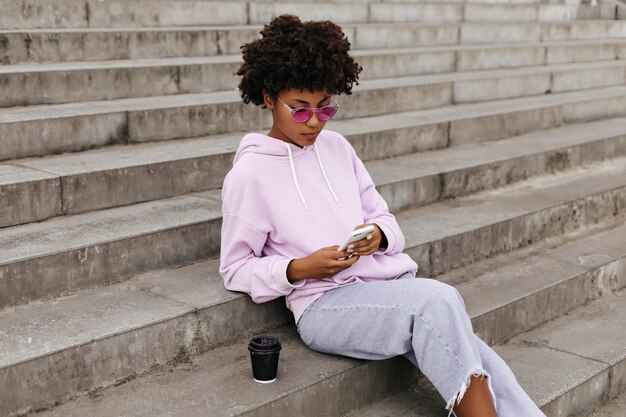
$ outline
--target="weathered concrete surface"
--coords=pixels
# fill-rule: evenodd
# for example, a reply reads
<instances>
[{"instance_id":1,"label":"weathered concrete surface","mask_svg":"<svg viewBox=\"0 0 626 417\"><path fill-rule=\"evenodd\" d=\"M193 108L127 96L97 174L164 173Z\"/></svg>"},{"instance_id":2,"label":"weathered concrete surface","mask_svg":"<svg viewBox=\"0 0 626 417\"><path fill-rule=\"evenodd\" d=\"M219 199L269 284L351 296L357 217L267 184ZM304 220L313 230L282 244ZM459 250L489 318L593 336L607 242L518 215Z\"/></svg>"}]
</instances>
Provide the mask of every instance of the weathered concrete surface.
<instances>
[{"instance_id":1,"label":"weathered concrete surface","mask_svg":"<svg viewBox=\"0 0 626 417\"><path fill-rule=\"evenodd\" d=\"M371 22L452 22L463 20L464 9L466 6L461 3L455 4L438 4L433 2L429 3L387 3L370 3L370 10Z\"/></svg>"},{"instance_id":2,"label":"weathered concrete surface","mask_svg":"<svg viewBox=\"0 0 626 417\"><path fill-rule=\"evenodd\" d=\"M614 85L622 85L626 79L626 68L622 67L616 67L612 68L596 68L596 71L589 69L574 71L563 73L553 73L552 78L551 91L555 92L577 90Z\"/></svg>"},{"instance_id":3,"label":"weathered concrete surface","mask_svg":"<svg viewBox=\"0 0 626 417\"><path fill-rule=\"evenodd\" d=\"M0 66L0 81L8 93L0 98L0 105L4 107L115 99L229 91L236 90L238 80L234 75L240 63L237 56L232 55L224 57L187 58L173 58L166 60L115 61L63 64ZM379 61L368 75L364 79L377 78L355 88L356 92L366 96L380 84L392 90L402 85L416 95L418 101L426 101L438 84L453 84L453 102L458 103L541 95L545 93L624 85L626 78L626 60L611 59L604 61L533 65L527 64L517 68L486 69L482 71L463 71L454 67L454 52L449 52L437 61L429 62L428 66L418 60L409 64L411 55L372 55L369 61ZM441 101L427 102L419 107L406 103L403 95L396 93L390 98L377 91L378 100L387 104L393 97L399 101L396 105L400 111L437 106ZM357 113L361 116L378 114L370 111ZM397 78L379 79L381 76Z\"/></svg>"},{"instance_id":4,"label":"weathered concrete surface","mask_svg":"<svg viewBox=\"0 0 626 417\"><path fill-rule=\"evenodd\" d=\"M265 23L275 16L285 13L296 14L304 20L321 20L332 19L338 23L397 22L493 21L497 22L510 21L564 20L587 19L614 19L616 15L616 5L604 4L597 7L564 4L558 5L520 4L477 4L457 2L457 4L417 3L408 2L403 4L356 1L349 2L321 1L312 8L297 2L237 1L178 1L174 3L139 0L128 2L117 0L99 1L95 0L67 1L18 0L3 5L0 22L0 28L28 28L103 27L119 27L134 26L145 27L175 25L242 25L252 23Z\"/></svg>"},{"instance_id":5,"label":"weathered concrete surface","mask_svg":"<svg viewBox=\"0 0 626 417\"><path fill-rule=\"evenodd\" d=\"M130 2L122 0L108 0L104 1L92 0L87 0L89 13L88 27L130 27L192 25L244 25L248 23L247 14L247 3L238 1L198 1L190 0L171 2L155 2L151 0L135 0Z\"/></svg>"},{"instance_id":6,"label":"weathered concrete surface","mask_svg":"<svg viewBox=\"0 0 626 417\"><path fill-rule=\"evenodd\" d=\"M514 372L519 383L523 386L530 397L541 407L545 414L551 417L573 415L585 410L593 404L601 402L605 394L605 388L608 384L610 369L607 364L568 353L541 346L530 345L515 340L505 345L495 347L495 351L507 362Z\"/></svg>"},{"instance_id":7,"label":"weathered concrete surface","mask_svg":"<svg viewBox=\"0 0 626 417\"><path fill-rule=\"evenodd\" d=\"M354 47L358 49L365 49L391 47L392 48L414 46L437 45L448 45L458 43L458 23L439 23L437 24L392 24L362 25L356 28Z\"/></svg>"},{"instance_id":8,"label":"weathered concrete surface","mask_svg":"<svg viewBox=\"0 0 626 417\"><path fill-rule=\"evenodd\" d=\"M605 386L607 399L615 397L626 390L626 335L623 324L626 319L626 292L622 291L616 295L607 295L600 301L570 313L567 318L548 323L540 328L519 336L518 339L530 343L573 354L598 361L610 366L610 383Z\"/></svg>"},{"instance_id":9,"label":"weathered concrete surface","mask_svg":"<svg viewBox=\"0 0 626 417\"><path fill-rule=\"evenodd\" d=\"M153 272L139 277L129 285L116 285L60 299L35 308L18 309L0 317L2 332L0 343L5 354L0 363L0 375L15 389L5 389L0 395L1 412L45 405L87 389L111 384L131 376L143 373L157 365L176 363L251 332L257 332L289 322L283 301L277 301L260 307L241 295L227 292L217 272L217 261L210 261L179 270Z\"/></svg>"},{"instance_id":10,"label":"weathered concrete surface","mask_svg":"<svg viewBox=\"0 0 626 417\"><path fill-rule=\"evenodd\" d=\"M455 284L465 299L467 311L473 319L474 329L481 338L491 344L501 343L512 336L539 325L572 309L626 286L624 267L626 263L626 226L619 226L613 229L576 239L555 248L534 250L529 253L523 253L518 260L507 253L442 275L437 278Z\"/></svg>"},{"instance_id":11,"label":"weathered concrete surface","mask_svg":"<svg viewBox=\"0 0 626 417\"><path fill-rule=\"evenodd\" d=\"M197 27L199 28L137 29L43 30L32 30L27 32L9 31L0 31L0 61L6 64L42 62L93 61L120 59L135 59L200 56L207 55L236 54L240 53L239 46L257 38L260 27L252 27L239 30L234 29L229 30Z\"/></svg>"},{"instance_id":12,"label":"weathered concrete surface","mask_svg":"<svg viewBox=\"0 0 626 417\"><path fill-rule=\"evenodd\" d=\"M612 20L616 18L617 10L616 5L599 3L595 6L587 4L539 4L538 19L542 21L557 20L572 20L603 19Z\"/></svg>"},{"instance_id":13,"label":"weathered concrete surface","mask_svg":"<svg viewBox=\"0 0 626 417\"><path fill-rule=\"evenodd\" d=\"M262 385L252 381L249 354L247 350L247 340L240 341L234 345L216 349L206 355L196 358L172 372L157 373L130 383L136 386L130 392L127 384L112 389L123 397L118 398L108 395L96 399L97 405L88 401L83 401L84 406L78 403L72 403L51 410L52 415L84 415L88 408L89 415L145 415L159 412L173 406L186 416L202 416L209 415L222 416L245 413L252 416L274 415L281 416L305 415L314 409L320 416L344 412L365 404L367 400L377 399L416 380L417 372L403 357L388 361L363 362L313 352L303 345L293 329L272 331L281 340L282 348L277 379L273 384ZM168 395L161 390L168 386Z\"/></svg>"},{"instance_id":14,"label":"weathered concrete surface","mask_svg":"<svg viewBox=\"0 0 626 417\"><path fill-rule=\"evenodd\" d=\"M225 176L232 166L233 157L241 138L237 135L224 135L223 138L214 137L148 144L141 144L131 147L122 145L93 151L40 158L13 161L23 167L58 175L62 183L61 189L57 190L61 195L63 203L63 214L71 214L153 200L194 192L221 188Z\"/></svg>"},{"instance_id":15,"label":"weathered concrete surface","mask_svg":"<svg viewBox=\"0 0 626 417\"><path fill-rule=\"evenodd\" d=\"M169 372L157 372L145 377L57 407L42 414L46 416L84 415L87 409L91 415L144 415L151 410L176 410L187 415L238 415L242 414L263 415L271 410L273 415L332 415L363 406L364 399L374 400L392 389L390 382L397 388L415 380L416 372L403 358L388 362L366 362L315 353L304 347L293 330L275 330L271 333L279 337L283 345L277 381L270 385L255 385L250 376L249 356L245 348L247 339L229 346L212 350ZM567 350L573 344L568 338L574 337L578 346L580 339L608 335L618 330L619 322L614 319L614 310L605 305L604 300L583 307L536 330L519 336L495 349L511 367L521 385L549 416L570 415L587 410L605 397L611 371L616 368L608 364ZM353 415L371 415L372 410L379 410L378 416L430 416L442 412L443 401L422 377L419 383L392 397L357 411ZM549 328L562 329L561 334L569 335L558 346L551 344L551 340L527 339ZM603 338L614 355L626 355L624 341ZM606 297L612 304L626 306L622 295ZM590 317L595 323L578 328L579 316ZM415 400L426 395L430 398L425 404ZM612 323L609 328L599 329L601 323Z\"/></svg>"},{"instance_id":16,"label":"weathered concrete surface","mask_svg":"<svg viewBox=\"0 0 626 417\"><path fill-rule=\"evenodd\" d=\"M279 2L250 2L248 10L248 23L257 24L265 24L275 17L285 13L292 14L299 16L302 21L317 20L325 20L332 19L332 21L340 25L347 23L363 23L368 22L370 15L370 5L365 2L353 3L355 2L327 2L321 1L316 3L314 7L306 3L291 1L283 1Z\"/></svg>"},{"instance_id":17,"label":"weathered concrete surface","mask_svg":"<svg viewBox=\"0 0 626 417\"><path fill-rule=\"evenodd\" d=\"M542 40L549 41L571 39L584 39L611 38L623 37L626 33L626 27L621 21L611 20L603 21L579 21L574 24L566 23L558 23L542 25Z\"/></svg>"},{"instance_id":18,"label":"weathered concrete surface","mask_svg":"<svg viewBox=\"0 0 626 417\"><path fill-rule=\"evenodd\" d=\"M176 1L176 3L139 0L130 2L115 0L100 1L96 0L64 1L29 0L16 0L0 4L0 28L41 28L124 27L129 25L144 26L174 25L181 24L190 25L247 24L246 2L230 2Z\"/></svg>"},{"instance_id":19,"label":"weathered concrete surface","mask_svg":"<svg viewBox=\"0 0 626 417\"><path fill-rule=\"evenodd\" d=\"M85 1L67 1L51 2L39 0L18 0L0 3L0 28L39 27L78 27L87 25L88 17L88 12Z\"/></svg>"},{"instance_id":20,"label":"weathered concrete surface","mask_svg":"<svg viewBox=\"0 0 626 417\"><path fill-rule=\"evenodd\" d=\"M440 417L445 414L445 409L446 403L439 393L426 378L420 378L419 381L400 391L350 413L344 417Z\"/></svg>"},{"instance_id":21,"label":"weathered concrete surface","mask_svg":"<svg viewBox=\"0 0 626 417\"><path fill-rule=\"evenodd\" d=\"M626 154L626 120L616 119L608 122L587 125L593 134L574 126L485 144L473 145L366 162L366 166L379 190L393 212L412 207L425 205L444 198L454 198L478 191L502 186L534 176L562 171L584 163L596 162ZM68 214L129 204L214 188L217 195L224 176L230 168L239 138L224 137L220 142L217 138L184 142L143 145L136 151L141 157L130 160L126 157L127 147L40 159L21 161L21 165L38 171L54 173L59 176L63 185L57 192L63 202L63 213ZM62 294L72 288L82 288L86 283L81 279L74 283L65 281L59 288L31 285L38 291L23 283L38 279L39 274L50 270L45 268L38 272L31 270L30 278L19 278L21 284L12 286L13 300L0 303L4 305ZM75 229L79 237L89 215L82 215L71 220L57 219L49 224L58 224L57 229ZM51 258L43 252L31 256L46 264L51 263L59 257L73 256L71 243L69 247L57 246L58 253ZM94 284L110 282L102 267L97 263L90 267L90 276ZM138 226L136 233L146 233L145 239L164 239L158 236L159 231L149 224ZM27 269L12 270L16 276L5 278L13 281L26 274ZM19 239L26 242L36 242L38 237L21 233ZM110 245L120 245L127 235L111 237ZM212 234L203 239L212 239L210 247L218 247L217 235ZM110 253L101 261L108 265L117 255ZM126 207L126 215L138 216L133 207ZM127 222L123 217L111 217L111 222ZM80 246L101 245L96 242L74 244ZM8 249L9 259L6 263L21 261L10 257L12 249ZM219 210L219 201L209 206L214 210ZM218 221L222 217L215 213L215 218L201 221ZM5 240L5 247L10 248L11 240ZM129 276L126 270L118 279ZM29 230L34 227L24 227L16 230ZM52 227L56 227L45 224L37 227Z\"/></svg>"},{"instance_id":22,"label":"weathered concrete surface","mask_svg":"<svg viewBox=\"0 0 626 417\"><path fill-rule=\"evenodd\" d=\"M548 46L546 53L546 63L559 63L579 61L597 61L613 59L617 59L622 57L621 52L622 44L618 44L612 45L604 41L600 44L591 45L583 43L587 41L570 42L568 44L562 45Z\"/></svg>"},{"instance_id":23,"label":"weathered concrete surface","mask_svg":"<svg viewBox=\"0 0 626 417\"><path fill-rule=\"evenodd\" d=\"M224 28L190 27L114 29L54 30L0 31L0 62L4 64L15 64L45 62L50 63L65 62L140 59L162 59L178 57L213 57L226 55L230 60L241 54L239 46L257 38L261 25ZM360 76L368 77L375 73L379 77L390 76L386 61L375 58L381 55L392 55L398 75L402 75L402 67L406 75L444 70L455 63L448 61L456 54L457 70L472 70L540 64L603 60L624 58L624 39L591 39L549 42L486 43L474 45L434 45L418 47L412 46L393 50L388 47L381 49L353 49L351 53L365 69ZM350 33L355 28L346 28L346 33Z\"/></svg>"},{"instance_id":24,"label":"weathered concrete surface","mask_svg":"<svg viewBox=\"0 0 626 417\"><path fill-rule=\"evenodd\" d=\"M61 213L61 185L59 179L56 175L45 172L37 171L19 166L7 164L0 164L0 214L0 227L5 227L35 220L48 218Z\"/></svg>"},{"instance_id":25,"label":"weathered concrete surface","mask_svg":"<svg viewBox=\"0 0 626 417\"><path fill-rule=\"evenodd\" d=\"M7 109L0 112L0 160L79 150L113 144L192 137L263 128L272 125L270 112L242 104L234 91L75 103ZM420 85L413 83L414 77L409 77L400 82L385 80L365 80L363 88L359 88L351 97L340 100L344 107L332 124L343 119L385 114L386 107L379 106L380 101L397 100L402 110L425 109L421 113L401 115L407 120L402 124L428 119L439 122L453 120L450 130L450 141L455 144L475 138L482 140L497 139L534 130L558 126L564 123L582 122L626 115L626 101L623 86L516 99L511 101L489 102L464 107L446 106L451 101L451 84L441 83Z\"/></svg>"},{"instance_id":26,"label":"weathered concrete surface","mask_svg":"<svg viewBox=\"0 0 626 417\"><path fill-rule=\"evenodd\" d=\"M183 265L218 254L221 223L220 205L216 202L192 196L184 196L172 199L54 219L41 223L35 223L4 229L0 235L0 302L2 306L19 304L33 300L58 296L81 289L113 283L145 271Z\"/></svg>"},{"instance_id":27,"label":"weathered concrete surface","mask_svg":"<svg viewBox=\"0 0 626 417\"><path fill-rule=\"evenodd\" d=\"M539 6L535 4L467 4L465 7L465 21L492 21L499 22L512 21L516 22L531 21L536 21L539 17Z\"/></svg>"},{"instance_id":28,"label":"weathered concrete surface","mask_svg":"<svg viewBox=\"0 0 626 417\"><path fill-rule=\"evenodd\" d=\"M603 405L600 405L589 414L585 417L622 417L626 416L626 393L624 393Z\"/></svg>"},{"instance_id":29,"label":"weathered concrete surface","mask_svg":"<svg viewBox=\"0 0 626 417\"><path fill-rule=\"evenodd\" d=\"M405 234L408 251L422 267L421 272L426 275L439 274L484 259L493 255L528 245L546 238L573 231L581 227L603 222L621 222L626 206L626 196L620 184L626 176L626 165L622 158L565 174L533 179L498 190L488 191L462 198L405 211L396 216Z\"/></svg>"},{"instance_id":30,"label":"weathered concrete surface","mask_svg":"<svg viewBox=\"0 0 626 417\"><path fill-rule=\"evenodd\" d=\"M188 58L165 61L147 60L131 63L121 61L90 63L58 64L38 65L25 65L0 67L0 82L5 86L7 94L0 97L0 106L5 107L98 100L105 100L134 97L143 97L229 90L233 90L238 83L234 74L239 66L239 60L231 57Z\"/></svg>"}]
</instances>

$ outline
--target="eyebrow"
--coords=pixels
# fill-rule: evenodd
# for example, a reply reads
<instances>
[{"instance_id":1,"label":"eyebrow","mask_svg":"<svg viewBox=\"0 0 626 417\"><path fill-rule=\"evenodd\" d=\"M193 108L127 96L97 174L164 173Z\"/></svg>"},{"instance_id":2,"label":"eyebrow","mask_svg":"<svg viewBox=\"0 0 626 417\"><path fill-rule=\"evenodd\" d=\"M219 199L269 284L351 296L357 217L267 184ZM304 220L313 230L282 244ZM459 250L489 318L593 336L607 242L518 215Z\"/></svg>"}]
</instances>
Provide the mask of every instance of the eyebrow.
<instances>
[{"instance_id":1,"label":"eyebrow","mask_svg":"<svg viewBox=\"0 0 626 417\"><path fill-rule=\"evenodd\" d=\"M306 105L310 104L308 101L296 98L289 101L295 101L301 104L306 104ZM329 96L325 96L318 104L318 105L327 100L332 97L330 96L332 95L327 95Z\"/></svg>"}]
</instances>

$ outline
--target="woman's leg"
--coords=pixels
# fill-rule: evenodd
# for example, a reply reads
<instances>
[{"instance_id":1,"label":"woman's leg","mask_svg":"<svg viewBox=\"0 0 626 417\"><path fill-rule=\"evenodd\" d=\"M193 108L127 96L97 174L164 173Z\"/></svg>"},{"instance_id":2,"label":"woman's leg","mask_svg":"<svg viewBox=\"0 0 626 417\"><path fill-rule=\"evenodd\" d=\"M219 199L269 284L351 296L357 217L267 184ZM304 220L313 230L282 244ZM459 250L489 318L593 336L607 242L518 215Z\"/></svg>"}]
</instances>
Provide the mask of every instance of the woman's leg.
<instances>
[{"instance_id":1,"label":"woman's leg","mask_svg":"<svg viewBox=\"0 0 626 417\"><path fill-rule=\"evenodd\" d=\"M497 399L497 409L500 416L511 416L519 413L519 410L528 410L528 415L535 416L544 416L524 390L520 387L518 382L510 368L506 363L495 351L479 338L475 336L476 342L485 370L490 374L493 379L493 387L495 395ZM534 414L529 410L536 410Z\"/></svg>"},{"instance_id":2,"label":"woman's leg","mask_svg":"<svg viewBox=\"0 0 626 417\"><path fill-rule=\"evenodd\" d=\"M472 376L468 387L460 403L453 406L453 411L457 417L472 417L476 416L485 417L497 417L494 402L493 402L490 389L486 379L481 376Z\"/></svg>"},{"instance_id":3,"label":"woman's leg","mask_svg":"<svg viewBox=\"0 0 626 417\"><path fill-rule=\"evenodd\" d=\"M499 417L546 417L532 402L522 404L527 408L515 409L508 407L500 408L500 403L518 404L515 399L499 398L497 394L517 396L524 392L513 378L499 378L490 374L490 368L500 375L512 374L509 369L501 369L504 362L487 346L490 352L486 352L474 334L461 297L454 287L432 279L422 278L412 278L352 285L329 291L307 309L298 324L298 329L304 342L314 350L364 359L384 359L399 355L405 355L418 366L447 402L449 410L464 397L473 376L482 376L486 382L492 399L496 398L496 406ZM497 390L492 390L492 383L498 385L512 384L512 386L499 386ZM492 363L483 365L482 355ZM493 359L494 354L500 361Z\"/></svg>"}]
</instances>

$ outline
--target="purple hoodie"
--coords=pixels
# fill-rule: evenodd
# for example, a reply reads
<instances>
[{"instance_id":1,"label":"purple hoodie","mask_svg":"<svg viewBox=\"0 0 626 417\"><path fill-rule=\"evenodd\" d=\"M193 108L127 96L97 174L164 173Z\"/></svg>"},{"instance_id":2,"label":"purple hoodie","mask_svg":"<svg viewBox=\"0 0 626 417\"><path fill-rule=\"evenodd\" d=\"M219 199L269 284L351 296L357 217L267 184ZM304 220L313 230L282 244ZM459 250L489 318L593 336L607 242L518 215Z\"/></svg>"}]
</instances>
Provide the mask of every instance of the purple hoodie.
<instances>
[{"instance_id":1,"label":"purple hoodie","mask_svg":"<svg viewBox=\"0 0 626 417\"><path fill-rule=\"evenodd\" d=\"M393 215L389 213L387 204L377 191L371 178L349 142L339 133L323 129L313 145L302 148L262 134L251 133L244 136L235 155L233 167L225 178L222 191L223 205L223 223L221 237L220 273L228 290L248 293L256 303L262 303L285 295L287 306L292 312L297 323L306 308L326 291L342 286L376 280L391 280L406 272L417 273L417 264L404 252L404 237ZM292 259L304 257L323 247L341 244L348 234L357 226L366 223L376 223L387 237L388 247L369 256L363 256L354 264L331 278L302 280L291 283L287 280L286 269Z\"/></svg>"}]
</instances>

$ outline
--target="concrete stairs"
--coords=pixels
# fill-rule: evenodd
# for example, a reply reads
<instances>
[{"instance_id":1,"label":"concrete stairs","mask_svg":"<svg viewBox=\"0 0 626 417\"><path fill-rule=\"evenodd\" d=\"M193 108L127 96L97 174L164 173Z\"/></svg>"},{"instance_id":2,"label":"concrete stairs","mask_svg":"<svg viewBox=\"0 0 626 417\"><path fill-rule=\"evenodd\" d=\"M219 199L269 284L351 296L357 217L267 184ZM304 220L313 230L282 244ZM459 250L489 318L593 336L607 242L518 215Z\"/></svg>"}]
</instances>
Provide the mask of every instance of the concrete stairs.
<instances>
[{"instance_id":1,"label":"concrete stairs","mask_svg":"<svg viewBox=\"0 0 626 417\"><path fill-rule=\"evenodd\" d=\"M626 333L622 330L626 277L626 24L614 4L548 4L536 1L377 2L372 0L319 3L319 9L286 2L24 0L0 2L0 86L0 171L0 416L39 414L65 416L225 415L440 416L444 405L427 381L401 358L380 362L366 362L319 354L302 346L282 300L256 306L247 296L226 291L218 272L221 217L220 187L244 132L268 129L268 113L240 103L232 74L239 65L238 46L257 36L260 25L279 12L295 12L306 18L330 18L341 23L365 72L353 95L339 98L343 109L327 128L343 133L353 145L406 233L406 252L420 264L420 274L449 282L461 291L476 332L506 359L527 391L549 416L579 416L620 395L626 385ZM251 380L246 338L262 332L277 334L283 344L279 380L267 387Z\"/></svg>"},{"instance_id":2,"label":"concrete stairs","mask_svg":"<svg viewBox=\"0 0 626 417\"><path fill-rule=\"evenodd\" d=\"M621 394L620 396L610 401L602 406L597 408L590 414L586 417L623 417L626 413L626 394Z\"/></svg>"}]
</instances>

